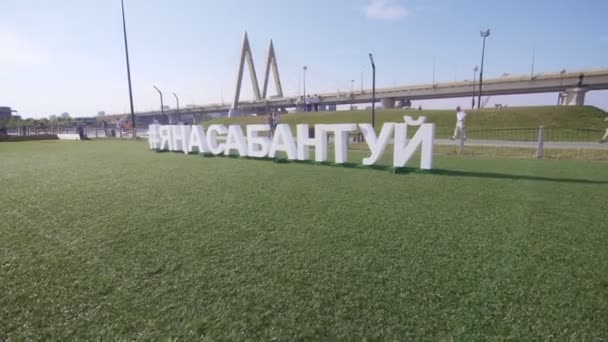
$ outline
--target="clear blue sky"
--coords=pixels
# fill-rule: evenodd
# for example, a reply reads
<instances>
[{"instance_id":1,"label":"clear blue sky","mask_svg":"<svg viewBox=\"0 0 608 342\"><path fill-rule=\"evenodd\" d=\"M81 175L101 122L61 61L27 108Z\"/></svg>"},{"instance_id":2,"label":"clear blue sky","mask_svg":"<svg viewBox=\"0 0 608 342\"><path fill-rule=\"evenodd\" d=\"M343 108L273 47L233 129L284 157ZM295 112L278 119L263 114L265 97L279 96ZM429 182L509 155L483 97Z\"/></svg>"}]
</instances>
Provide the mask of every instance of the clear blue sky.
<instances>
[{"instance_id":1,"label":"clear blue sky","mask_svg":"<svg viewBox=\"0 0 608 342\"><path fill-rule=\"evenodd\" d=\"M261 84L269 39L274 39L285 94L297 95L302 65L308 65L307 90L314 92L350 90L352 79L358 89L363 70L365 87L371 83L368 53L373 51L378 67L378 87L431 82L433 58L436 62L436 81L471 79L473 67L479 64L481 46L480 29L491 28L492 34L488 41L486 60L486 77L499 76L506 72L513 74L529 74L534 50L537 73L592 68L608 68L608 0L509 0L311 0L307 1L275 0L256 1L252 0L125 0L136 111L158 108L158 97L152 87L153 83L165 91L167 105L175 105L171 93L176 91L183 105L231 101L243 32L248 30L259 79ZM68 112L73 116L95 115L100 109L110 113L129 111L119 0L3 0L0 15L0 105L9 105L27 117L39 117ZM554 104L556 94L512 98L503 102L511 103ZM588 103L608 109L608 95L604 92L590 93ZM250 82L245 78L244 97L251 97ZM455 100L427 104L430 106L452 105Z\"/></svg>"}]
</instances>

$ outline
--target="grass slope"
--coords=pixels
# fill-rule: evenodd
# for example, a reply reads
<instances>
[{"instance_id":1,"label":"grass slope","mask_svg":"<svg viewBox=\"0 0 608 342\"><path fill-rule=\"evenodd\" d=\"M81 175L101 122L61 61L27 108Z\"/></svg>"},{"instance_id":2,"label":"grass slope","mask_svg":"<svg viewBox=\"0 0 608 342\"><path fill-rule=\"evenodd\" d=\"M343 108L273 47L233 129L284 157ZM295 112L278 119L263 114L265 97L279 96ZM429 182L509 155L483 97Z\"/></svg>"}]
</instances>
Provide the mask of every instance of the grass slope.
<instances>
[{"instance_id":1,"label":"grass slope","mask_svg":"<svg viewBox=\"0 0 608 342\"><path fill-rule=\"evenodd\" d=\"M572 106L547 106L543 107L514 107L499 109L466 110L469 115L467 124L469 129L500 128L537 128L541 125L552 127L590 128L602 128L605 124L603 120L607 117L607 113L595 107L586 106L582 107ZM312 124L333 123L362 123L370 121L370 111L352 111L323 112L309 113L296 113L281 116L281 122L293 125L304 123ZM427 117L429 122L433 122L439 127L454 128L455 112L451 110L378 110L376 120L379 125L385 122L402 122L404 115L418 116L423 115ZM265 123L265 117L246 116L234 118L221 118L206 122L206 126L213 123L230 124L242 124Z\"/></svg>"},{"instance_id":2,"label":"grass slope","mask_svg":"<svg viewBox=\"0 0 608 342\"><path fill-rule=\"evenodd\" d=\"M211 340L362 340L421 340L436 339L487 340L507 338L518 340L608 340L608 232L606 222L608 179L605 162L498 160L444 157L437 159L435 173L416 172L396 175L384 171L228 158L209 158L146 151L146 144L130 142L30 142L0 145L0 340L135 339L197 338L203 336Z\"/></svg>"},{"instance_id":3,"label":"grass slope","mask_svg":"<svg viewBox=\"0 0 608 342\"><path fill-rule=\"evenodd\" d=\"M592 107L545 106L547 107L517 107L498 109L468 110L467 127L472 138L493 139L509 139L536 140L538 127L542 125L553 128L588 129L594 130L588 134L565 131L549 132L551 140L571 140L596 141L600 139L606 126L604 120L608 114L600 109ZM378 110L376 119L378 128L385 122L402 122L404 115L418 116L423 115L428 117L428 121L436 124L438 137L445 138L452 135L455 122L455 114L453 110ZM312 124L333 123L359 123L370 122L370 111L340 111L335 112L301 113L289 114L281 116L281 122L293 125L304 123ZM206 127L211 124L237 124L244 125L256 123L265 123L266 118L262 116L258 117L248 116L244 117L217 119L203 123ZM474 132L496 129L507 129L509 128L527 128L531 131L516 130L509 132Z\"/></svg>"}]
</instances>

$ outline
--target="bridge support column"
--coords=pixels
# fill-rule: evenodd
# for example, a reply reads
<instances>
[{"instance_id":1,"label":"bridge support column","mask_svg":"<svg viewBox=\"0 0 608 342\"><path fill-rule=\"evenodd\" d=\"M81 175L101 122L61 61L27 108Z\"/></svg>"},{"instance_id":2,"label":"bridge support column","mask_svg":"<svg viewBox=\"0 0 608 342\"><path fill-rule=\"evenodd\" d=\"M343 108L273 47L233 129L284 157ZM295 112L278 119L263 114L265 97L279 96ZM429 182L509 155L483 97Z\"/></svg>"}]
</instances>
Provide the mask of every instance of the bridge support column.
<instances>
[{"instance_id":1,"label":"bridge support column","mask_svg":"<svg viewBox=\"0 0 608 342\"><path fill-rule=\"evenodd\" d=\"M166 114L168 121L169 124L171 125L178 124L179 120L178 121L178 116L175 114Z\"/></svg>"},{"instance_id":2,"label":"bridge support column","mask_svg":"<svg viewBox=\"0 0 608 342\"><path fill-rule=\"evenodd\" d=\"M559 94L558 102L560 106L583 106L585 103L585 96L588 89L583 87L577 87L575 88L571 88L567 89Z\"/></svg>"},{"instance_id":3,"label":"bridge support column","mask_svg":"<svg viewBox=\"0 0 608 342\"><path fill-rule=\"evenodd\" d=\"M393 98L386 98L381 100L382 107L385 109L394 109L396 100Z\"/></svg>"}]
</instances>

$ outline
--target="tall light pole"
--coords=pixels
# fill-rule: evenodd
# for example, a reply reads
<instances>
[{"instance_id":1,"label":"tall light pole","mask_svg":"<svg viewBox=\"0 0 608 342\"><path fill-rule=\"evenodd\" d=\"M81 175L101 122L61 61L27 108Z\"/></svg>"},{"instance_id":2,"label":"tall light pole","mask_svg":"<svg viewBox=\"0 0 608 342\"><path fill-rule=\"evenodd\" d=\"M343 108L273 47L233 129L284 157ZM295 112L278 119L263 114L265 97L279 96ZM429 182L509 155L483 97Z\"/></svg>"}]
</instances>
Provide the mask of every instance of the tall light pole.
<instances>
[{"instance_id":1,"label":"tall light pole","mask_svg":"<svg viewBox=\"0 0 608 342\"><path fill-rule=\"evenodd\" d=\"M363 94L363 82L364 72L362 68L361 73L360 89L361 94Z\"/></svg>"},{"instance_id":2,"label":"tall light pole","mask_svg":"<svg viewBox=\"0 0 608 342\"><path fill-rule=\"evenodd\" d=\"M303 66L303 97L305 100L306 96L306 76L307 66Z\"/></svg>"},{"instance_id":3,"label":"tall light pole","mask_svg":"<svg viewBox=\"0 0 608 342\"><path fill-rule=\"evenodd\" d=\"M436 59L434 56L433 60L432 73L432 84L434 88L435 86L435 73L436 63Z\"/></svg>"},{"instance_id":4,"label":"tall light pole","mask_svg":"<svg viewBox=\"0 0 608 342\"><path fill-rule=\"evenodd\" d=\"M479 89L478 103L477 104L478 110L481 106L482 89L483 83L483 76L484 64L485 52L486 38L491 35L490 34L490 29L488 29L488 30L480 32L480 35L483 39L482 55L481 62L480 76Z\"/></svg>"},{"instance_id":5,"label":"tall light pole","mask_svg":"<svg viewBox=\"0 0 608 342\"><path fill-rule=\"evenodd\" d=\"M351 98L351 108L350 108L352 111L354 104L354 88L355 80L353 80L355 79L351 80L351 94L350 92Z\"/></svg>"},{"instance_id":6,"label":"tall light pole","mask_svg":"<svg viewBox=\"0 0 608 342\"><path fill-rule=\"evenodd\" d=\"M301 87L302 79L299 75L298 78L297 94L299 98L301 95Z\"/></svg>"},{"instance_id":7,"label":"tall light pole","mask_svg":"<svg viewBox=\"0 0 608 342\"><path fill-rule=\"evenodd\" d=\"M179 103L179 99L175 92L173 92L173 94L176 100L177 109L178 121L179 122L181 122L180 108Z\"/></svg>"},{"instance_id":8,"label":"tall light pole","mask_svg":"<svg viewBox=\"0 0 608 342\"><path fill-rule=\"evenodd\" d=\"M162 116L164 117L165 114L164 111L163 94L161 90L154 85L153 86L153 87L159 94L160 95L161 109Z\"/></svg>"},{"instance_id":9,"label":"tall light pole","mask_svg":"<svg viewBox=\"0 0 608 342\"><path fill-rule=\"evenodd\" d=\"M124 42L125 48L125 52L127 71L128 80L129 96L130 104L131 118L133 130L133 139L136 140L136 127L134 109L133 99L131 78L129 57L127 37L126 24L124 6L124 0L121 0L122 17L123 25Z\"/></svg>"},{"instance_id":10,"label":"tall light pole","mask_svg":"<svg viewBox=\"0 0 608 342\"><path fill-rule=\"evenodd\" d=\"M476 74L479 69L478 66L475 66L473 69L474 73L473 82L473 87L472 104L472 109L476 108L475 107L475 103L476 81Z\"/></svg>"},{"instance_id":11,"label":"tall light pole","mask_svg":"<svg viewBox=\"0 0 608 342\"><path fill-rule=\"evenodd\" d=\"M533 49L532 55L531 72L531 80L535 79L534 78L535 59L535 50Z\"/></svg>"},{"instance_id":12,"label":"tall light pole","mask_svg":"<svg viewBox=\"0 0 608 342\"><path fill-rule=\"evenodd\" d=\"M369 53L369 56L372 68L372 80L373 78L372 85L372 127L375 128L375 94L376 88L375 90L376 76L376 69L372 53Z\"/></svg>"},{"instance_id":13,"label":"tall light pole","mask_svg":"<svg viewBox=\"0 0 608 342\"><path fill-rule=\"evenodd\" d=\"M563 79L566 72L566 69L562 69L560 72L560 87L563 87ZM562 91L560 88L560 92L558 94L558 100L557 105L559 106L561 103L561 97Z\"/></svg>"}]
</instances>

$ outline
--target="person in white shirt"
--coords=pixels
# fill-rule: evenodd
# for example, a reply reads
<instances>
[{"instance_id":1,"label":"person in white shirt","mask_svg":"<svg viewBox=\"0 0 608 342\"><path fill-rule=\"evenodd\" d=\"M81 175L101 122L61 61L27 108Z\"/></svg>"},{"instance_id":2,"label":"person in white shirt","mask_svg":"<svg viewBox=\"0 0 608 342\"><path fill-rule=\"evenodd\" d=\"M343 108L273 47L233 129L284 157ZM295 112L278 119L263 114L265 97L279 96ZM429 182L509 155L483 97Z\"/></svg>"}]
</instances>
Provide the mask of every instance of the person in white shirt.
<instances>
[{"instance_id":1,"label":"person in white shirt","mask_svg":"<svg viewBox=\"0 0 608 342\"><path fill-rule=\"evenodd\" d=\"M607 128L605 133L601 140L600 139L600 143L605 143L608 139L608 128ZM608 117L607 119L606 117L604 121L608 121Z\"/></svg>"},{"instance_id":2,"label":"person in white shirt","mask_svg":"<svg viewBox=\"0 0 608 342\"><path fill-rule=\"evenodd\" d=\"M317 112L318 112L320 100L319 96L316 94L315 94L313 99L314 111Z\"/></svg>"},{"instance_id":3,"label":"person in white shirt","mask_svg":"<svg viewBox=\"0 0 608 342\"><path fill-rule=\"evenodd\" d=\"M456 125L453 136L452 135L452 140L454 140L458 137L463 138L461 139L466 140L466 119L467 113L462 110L460 106L459 105L456 109L457 113L456 114L456 118L457 120Z\"/></svg>"},{"instance_id":4,"label":"person in white shirt","mask_svg":"<svg viewBox=\"0 0 608 342\"><path fill-rule=\"evenodd\" d=\"M311 99L309 94L305 99L306 108L306 112L310 112L311 110Z\"/></svg>"}]
</instances>

